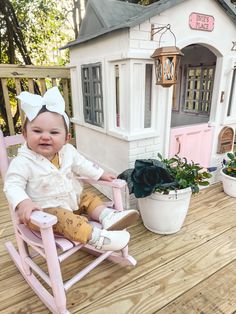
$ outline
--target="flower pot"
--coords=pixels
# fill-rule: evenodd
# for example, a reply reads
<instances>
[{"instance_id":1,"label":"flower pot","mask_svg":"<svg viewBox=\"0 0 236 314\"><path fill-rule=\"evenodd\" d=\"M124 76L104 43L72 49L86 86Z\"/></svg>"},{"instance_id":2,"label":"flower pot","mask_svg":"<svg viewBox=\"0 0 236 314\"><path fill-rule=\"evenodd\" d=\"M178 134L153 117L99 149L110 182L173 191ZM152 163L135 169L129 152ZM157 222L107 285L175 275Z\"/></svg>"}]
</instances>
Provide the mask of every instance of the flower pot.
<instances>
[{"instance_id":1,"label":"flower pot","mask_svg":"<svg viewBox=\"0 0 236 314\"><path fill-rule=\"evenodd\" d=\"M234 177L232 177L224 173L224 169L221 169L221 178L223 186L223 188L224 192L230 196L235 197L236 197L236 178Z\"/></svg>"},{"instance_id":2,"label":"flower pot","mask_svg":"<svg viewBox=\"0 0 236 314\"><path fill-rule=\"evenodd\" d=\"M183 224L188 210L192 192L190 187L185 189L174 191L170 191L169 195L164 195L160 193L156 192L147 197L138 199L139 208L144 225L147 229L153 232L160 234L170 234L175 233L180 230Z\"/></svg>"}]
</instances>

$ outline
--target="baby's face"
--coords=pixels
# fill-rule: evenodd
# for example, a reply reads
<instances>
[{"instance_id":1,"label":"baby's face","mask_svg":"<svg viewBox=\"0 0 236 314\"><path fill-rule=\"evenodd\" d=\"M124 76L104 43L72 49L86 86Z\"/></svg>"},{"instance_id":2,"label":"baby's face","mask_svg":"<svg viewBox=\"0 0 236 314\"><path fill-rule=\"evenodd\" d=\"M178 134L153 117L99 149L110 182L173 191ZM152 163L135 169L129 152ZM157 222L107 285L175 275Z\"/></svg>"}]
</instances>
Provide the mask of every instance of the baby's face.
<instances>
[{"instance_id":1,"label":"baby's face","mask_svg":"<svg viewBox=\"0 0 236 314\"><path fill-rule=\"evenodd\" d=\"M52 160L56 153L68 142L70 138L70 134L66 134L65 126L62 115L52 112L43 112L36 117L33 121L27 123L26 127L26 131L23 133L25 138L27 142L28 147L33 151L41 155L50 160Z\"/></svg>"}]
</instances>

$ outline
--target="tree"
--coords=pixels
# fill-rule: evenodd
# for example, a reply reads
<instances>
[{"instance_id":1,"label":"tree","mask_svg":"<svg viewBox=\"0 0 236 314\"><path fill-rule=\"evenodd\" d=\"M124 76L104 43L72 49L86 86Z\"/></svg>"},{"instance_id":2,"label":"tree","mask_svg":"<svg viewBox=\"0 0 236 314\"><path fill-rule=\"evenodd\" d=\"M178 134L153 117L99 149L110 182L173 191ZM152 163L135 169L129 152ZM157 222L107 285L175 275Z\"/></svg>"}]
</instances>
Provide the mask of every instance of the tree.
<instances>
[{"instance_id":1,"label":"tree","mask_svg":"<svg viewBox=\"0 0 236 314\"><path fill-rule=\"evenodd\" d=\"M158 2L160 0L120 0L118 1L123 1L132 3L144 5L148 5L154 3L154 2Z\"/></svg>"},{"instance_id":2,"label":"tree","mask_svg":"<svg viewBox=\"0 0 236 314\"><path fill-rule=\"evenodd\" d=\"M60 53L59 49L69 41L75 39L78 35L78 29L82 19L82 10L84 10L84 0L20 0L0 0L0 63L20 64L24 64L28 65L33 64L37 65L54 64L65 65L69 60L68 51L64 50ZM2 84L0 80L0 116L5 122L5 133L8 133L7 118L3 94ZM9 96L15 95L14 86L8 81ZM14 117L14 126L17 122L19 117L18 107ZM38 87L35 82L35 92L38 92Z\"/></svg>"},{"instance_id":3,"label":"tree","mask_svg":"<svg viewBox=\"0 0 236 314\"><path fill-rule=\"evenodd\" d=\"M73 28L75 36L75 38L77 38L79 33L79 29L82 21L82 12L86 6L88 0L72 0L72 7L71 9L73 21Z\"/></svg>"},{"instance_id":4,"label":"tree","mask_svg":"<svg viewBox=\"0 0 236 314\"><path fill-rule=\"evenodd\" d=\"M58 51L59 48L70 40L74 39L73 32L68 31L71 27L68 22L68 16L70 13L67 8L63 7L62 2L55 0L0 0L0 24L1 28L0 37L0 63L8 63L41 64L50 63L52 58L53 52Z\"/></svg>"},{"instance_id":5,"label":"tree","mask_svg":"<svg viewBox=\"0 0 236 314\"><path fill-rule=\"evenodd\" d=\"M14 8L9 0L2 0L0 3L0 24L1 28L0 37L0 63L10 63L14 64L16 61L16 47L21 55L25 64L32 64L30 56L25 43L24 36L20 27Z\"/></svg>"}]
</instances>

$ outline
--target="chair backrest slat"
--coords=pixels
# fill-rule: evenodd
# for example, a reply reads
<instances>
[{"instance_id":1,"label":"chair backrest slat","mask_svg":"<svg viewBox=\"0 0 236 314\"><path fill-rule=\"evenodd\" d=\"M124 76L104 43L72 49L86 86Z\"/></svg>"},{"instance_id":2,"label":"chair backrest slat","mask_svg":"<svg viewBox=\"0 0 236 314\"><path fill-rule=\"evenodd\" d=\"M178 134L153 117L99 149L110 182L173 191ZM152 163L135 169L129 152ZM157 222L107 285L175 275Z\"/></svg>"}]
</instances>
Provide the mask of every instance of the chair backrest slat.
<instances>
[{"instance_id":1,"label":"chair backrest slat","mask_svg":"<svg viewBox=\"0 0 236 314\"><path fill-rule=\"evenodd\" d=\"M16 135L4 137L3 133L0 129L0 173L2 177L3 181L4 181L7 170L9 165L10 159L10 158L8 155L8 151L7 149L12 147L18 145L22 144L24 142L24 138L21 133Z\"/></svg>"}]
</instances>

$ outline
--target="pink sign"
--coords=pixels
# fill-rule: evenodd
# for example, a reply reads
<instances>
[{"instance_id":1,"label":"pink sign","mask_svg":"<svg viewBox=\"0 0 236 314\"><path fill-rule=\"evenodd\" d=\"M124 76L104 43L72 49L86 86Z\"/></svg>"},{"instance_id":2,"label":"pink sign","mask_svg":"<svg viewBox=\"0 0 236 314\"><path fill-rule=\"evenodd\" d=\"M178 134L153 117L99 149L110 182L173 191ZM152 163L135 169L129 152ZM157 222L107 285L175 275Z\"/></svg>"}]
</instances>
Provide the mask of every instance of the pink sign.
<instances>
[{"instance_id":1,"label":"pink sign","mask_svg":"<svg viewBox=\"0 0 236 314\"><path fill-rule=\"evenodd\" d=\"M190 28L198 30L207 31L212 31L214 28L214 17L210 15L200 14L202 13L196 13L194 12L190 14L189 19L189 24Z\"/></svg>"}]
</instances>

